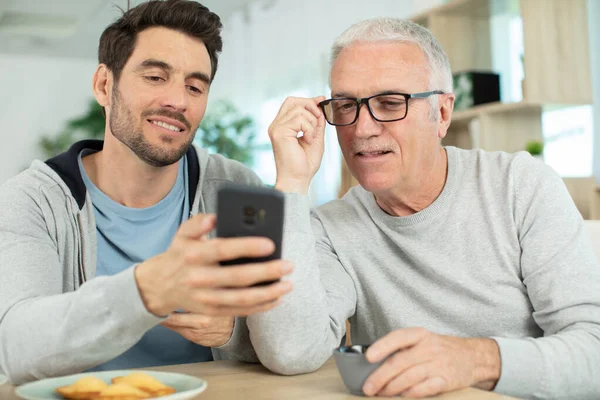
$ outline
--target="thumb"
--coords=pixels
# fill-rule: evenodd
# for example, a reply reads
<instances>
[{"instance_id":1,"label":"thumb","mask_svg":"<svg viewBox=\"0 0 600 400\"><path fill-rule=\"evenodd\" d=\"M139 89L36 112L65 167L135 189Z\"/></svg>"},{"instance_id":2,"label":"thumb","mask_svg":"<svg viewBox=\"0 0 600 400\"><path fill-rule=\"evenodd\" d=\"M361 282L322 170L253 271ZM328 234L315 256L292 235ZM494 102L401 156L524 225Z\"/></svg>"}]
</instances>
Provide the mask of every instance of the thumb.
<instances>
[{"instance_id":1,"label":"thumb","mask_svg":"<svg viewBox=\"0 0 600 400\"><path fill-rule=\"evenodd\" d=\"M189 239L200 239L214 229L216 220L215 214L197 214L186 221L181 225L178 231L177 236Z\"/></svg>"},{"instance_id":2,"label":"thumb","mask_svg":"<svg viewBox=\"0 0 600 400\"><path fill-rule=\"evenodd\" d=\"M322 111L321 112L318 117L318 123L316 129L317 133L322 135L324 133L325 125L326 120L325 119L323 111L319 106L319 111ZM327 99L326 98L325 96L318 96L313 98L313 99L317 105L321 102Z\"/></svg>"}]
</instances>

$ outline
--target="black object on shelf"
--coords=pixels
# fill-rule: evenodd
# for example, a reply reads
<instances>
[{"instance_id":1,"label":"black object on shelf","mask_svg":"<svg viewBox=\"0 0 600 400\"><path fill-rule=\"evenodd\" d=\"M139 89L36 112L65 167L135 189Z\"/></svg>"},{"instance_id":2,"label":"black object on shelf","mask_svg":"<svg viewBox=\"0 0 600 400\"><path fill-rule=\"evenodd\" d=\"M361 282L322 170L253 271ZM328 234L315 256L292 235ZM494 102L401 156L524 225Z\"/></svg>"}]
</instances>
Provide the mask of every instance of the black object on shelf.
<instances>
[{"instance_id":1,"label":"black object on shelf","mask_svg":"<svg viewBox=\"0 0 600 400\"><path fill-rule=\"evenodd\" d=\"M482 104L500 101L500 78L499 74L490 72L472 71L466 71L453 74L454 91L456 98L454 108L455 111L464 110Z\"/></svg>"}]
</instances>

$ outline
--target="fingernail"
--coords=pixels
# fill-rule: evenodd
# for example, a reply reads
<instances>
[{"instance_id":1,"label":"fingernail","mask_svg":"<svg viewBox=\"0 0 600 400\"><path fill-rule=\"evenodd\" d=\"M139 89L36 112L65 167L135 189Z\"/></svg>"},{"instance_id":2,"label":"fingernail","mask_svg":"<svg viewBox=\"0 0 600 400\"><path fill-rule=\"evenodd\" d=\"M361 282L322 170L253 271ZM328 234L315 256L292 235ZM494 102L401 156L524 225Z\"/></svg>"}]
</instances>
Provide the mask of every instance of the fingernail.
<instances>
[{"instance_id":1,"label":"fingernail","mask_svg":"<svg viewBox=\"0 0 600 400\"><path fill-rule=\"evenodd\" d=\"M270 241L263 241L261 245L261 250L266 251L274 251L274 247L272 242Z\"/></svg>"}]
</instances>

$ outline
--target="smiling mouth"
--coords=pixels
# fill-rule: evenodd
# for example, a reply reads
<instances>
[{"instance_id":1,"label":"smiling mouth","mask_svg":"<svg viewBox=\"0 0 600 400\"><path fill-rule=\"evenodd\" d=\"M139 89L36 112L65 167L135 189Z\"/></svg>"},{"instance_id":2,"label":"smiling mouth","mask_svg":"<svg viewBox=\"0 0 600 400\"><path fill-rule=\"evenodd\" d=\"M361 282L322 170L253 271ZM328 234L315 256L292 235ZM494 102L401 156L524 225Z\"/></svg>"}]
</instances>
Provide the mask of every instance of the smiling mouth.
<instances>
[{"instance_id":1,"label":"smiling mouth","mask_svg":"<svg viewBox=\"0 0 600 400\"><path fill-rule=\"evenodd\" d=\"M175 126L161 121L149 120L147 121L150 122L150 123L166 129L175 132L181 132L184 130Z\"/></svg>"}]
</instances>

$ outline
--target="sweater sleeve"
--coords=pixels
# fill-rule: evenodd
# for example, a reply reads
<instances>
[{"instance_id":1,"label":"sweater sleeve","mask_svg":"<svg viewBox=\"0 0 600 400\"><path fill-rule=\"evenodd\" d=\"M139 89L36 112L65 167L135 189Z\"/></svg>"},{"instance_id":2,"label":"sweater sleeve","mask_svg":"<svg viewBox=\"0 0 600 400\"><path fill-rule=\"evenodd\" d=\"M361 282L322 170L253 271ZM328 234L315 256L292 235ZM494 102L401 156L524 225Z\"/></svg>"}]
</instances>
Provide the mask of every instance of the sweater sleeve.
<instances>
[{"instance_id":1,"label":"sweater sleeve","mask_svg":"<svg viewBox=\"0 0 600 400\"><path fill-rule=\"evenodd\" d=\"M135 344L147 330L159 323L160 319L148 312L144 306L137 288L133 267L111 277L99 277L85 283L77 290L65 286L64 279L66 273L58 256L57 243L50 233L42 210L39 191L9 190L4 187L0 194L0 276L2 281L0 293L0 372L7 375L13 385L36 379L79 372L116 357Z\"/></svg>"},{"instance_id":2,"label":"sweater sleeve","mask_svg":"<svg viewBox=\"0 0 600 400\"><path fill-rule=\"evenodd\" d=\"M247 321L251 340L259 359L266 367L275 372L288 375L311 372L317 369L332 355L333 351L340 343L345 333L345 320L355 313L356 303L356 293L352 280L341 264L330 244L321 223L316 216L312 216L312 230L308 197L296 194L286 194L286 212L284 229L283 258L293 262L295 268L292 274L293 291L285 296L281 305L267 312L249 316Z\"/></svg>"},{"instance_id":3,"label":"sweater sleeve","mask_svg":"<svg viewBox=\"0 0 600 400\"><path fill-rule=\"evenodd\" d=\"M550 167L533 159L527 155L518 155L513 172L515 203L514 215L521 247L521 266L522 278L534 310L533 318L544 331L544 338L494 338L499 345L502 362L501 376L495 390L517 397L541 399L597 399L600 391L600 267L593 251L591 242L581 216L575 206L562 180Z\"/></svg>"}]
</instances>

